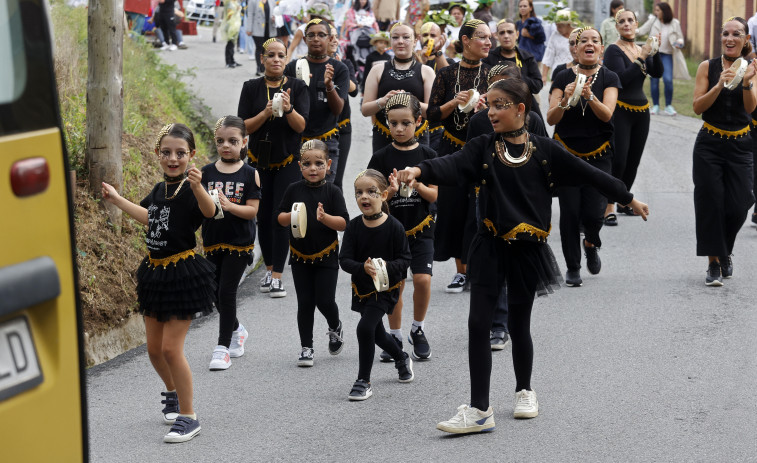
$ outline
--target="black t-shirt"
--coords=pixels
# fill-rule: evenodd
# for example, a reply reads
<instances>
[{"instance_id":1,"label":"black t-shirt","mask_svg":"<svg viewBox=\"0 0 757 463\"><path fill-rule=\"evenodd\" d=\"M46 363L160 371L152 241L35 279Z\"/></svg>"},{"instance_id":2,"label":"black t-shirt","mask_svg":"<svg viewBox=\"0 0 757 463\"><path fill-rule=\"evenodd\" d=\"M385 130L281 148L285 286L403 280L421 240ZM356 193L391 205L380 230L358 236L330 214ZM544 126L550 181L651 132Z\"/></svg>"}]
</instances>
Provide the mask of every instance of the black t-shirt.
<instances>
[{"instance_id":1,"label":"black t-shirt","mask_svg":"<svg viewBox=\"0 0 757 463\"><path fill-rule=\"evenodd\" d=\"M581 97L579 103L574 107L563 112L563 117L555 127L555 138L561 140L571 153L579 155L589 153L593 153L611 140L614 132L614 126L612 120L605 122L599 119L588 105L588 101ZM609 87L622 88L617 74L602 66L595 75L591 87L592 92L598 100L602 101L605 89ZM571 67L560 73L553 82L550 93L557 88L563 91L567 85L575 81L576 75ZM591 156L600 156L602 152L597 152Z\"/></svg>"},{"instance_id":2,"label":"black t-shirt","mask_svg":"<svg viewBox=\"0 0 757 463\"><path fill-rule=\"evenodd\" d=\"M351 133L351 125L345 122L346 120L350 119L351 115L350 99L349 97L344 100L343 110L338 118L338 122L340 125L340 133ZM347 68L348 72L349 80L357 85L357 80L352 62L348 59L343 59L342 62ZM357 89L349 96L356 96L358 90ZM348 86L349 88L349 81Z\"/></svg>"},{"instance_id":3,"label":"black t-shirt","mask_svg":"<svg viewBox=\"0 0 757 463\"><path fill-rule=\"evenodd\" d=\"M166 186L165 182L157 183L152 190L139 204L148 210L148 228L145 241L151 258L160 259L189 250L194 249L196 245L195 232L200 226L204 218L188 180L182 184L177 183ZM173 196L180 184L182 186L177 195Z\"/></svg>"},{"instance_id":4,"label":"black t-shirt","mask_svg":"<svg viewBox=\"0 0 757 463\"><path fill-rule=\"evenodd\" d=\"M603 64L618 75L622 86L618 93L618 100L631 105L641 106L645 105L648 101L644 93L643 88L646 77L639 66L629 59L627 55L616 44L612 44L607 47L605 51ZM660 54L658 53L653 56L648 57L645 61L646 70L649 76L657 78L662 77L663 68Z\"/></svg>"},{"instance_id":5,"label":"black t-shirt","mask_svg":"<svg viewBox=\"0 0 757 463\"><path fill-rule=\"evenodd\" d=\"M418 191L414 189L411 196L407 198L401 196L398 191L392 197L388 199L388 203L391 215L400 221L406 231L413 231L407 238L412 239L427 236L433 237L434 227L434 222L428 219L430 215L429 209L430 203L421 197ZM398 150L391 144L375 152L369 162L368 167L378 171L388 178L394 169L401 170L408 166L414 166L425 160L435 158L436 154L434 150L427 146L419 144L417 148L407 151Z\"/></svg>"},{"instance_id":6,"label":"black t-shirt","mask_svg":"<svg viewBox=\"0 0 757 463\"><path fill-rule=\"evenodd\" d=\"M202 236L206 254L221 249L248 252L252 249L233 249L237 248L246 248L253 245L255 237L255 225L254 220L245 220L225 210L223 219L207 218L203 221ZM202 167L202 183L208 191L216 189L222 192L232 203L244 206L249 199L261 199L261 188L255 183L255 169L244 163L239 170L233 173L220 173L214 162Z\"/></svg>"},{"instance_id":7,"label":"black t-shirt","mask_svg":"<svg viewBox=\"0 0 757 463\"><path fill-rule=\"evenodd\" d=\"M520 62L519 68L522 79L529 87L531 94L538 94L543 87L543 83L538 65L532 54L525 50L521 50L517 47L515 48L518 58L507 58L502 56L501 52L502 48L501 46L491 49L488 56L482 60L491 67L503 63L513 64L517 65Z\"/></svg>"},{"instance_id":8,"label":"black t-shirt","mask_svg":"<svg viewBox=\"0 0 757 463\"><path fill-rule=\"evenodd\" d=\"M331 58L326 62L320 63L308 62L311 76L309 87L306 87L309 96L311 117L308 121L302 136L307 137L317 137L336 128L339 115L334 115L329 108L324 80L325 68L326 64L331 64L334 69L333 83L339 96L345 101L348 97L349 79L347 67L339 61ZM284 74L292 78L296 77L296 59L285 66Z\"/></svg>"},{"instance_id":9,"label":"black t-shirt","mask_svg":"<svg viewBox=\"0 0 757 463\"><path fill-rule=\"evenodd\" d=\"M254 165L257 161L260 140L267 140L271 142L270 163L274 164L282 162L290 156L296 161L299 157L299 150L301 143L301 134L292 129L285 116L267 120L257 131L249 134L248 150L248 156ZM249 119L263 111L268 102L278 90L272 88L268 88L263 77L246 81L241 92L238 108L238 116L243 119ZM294 78L288 78L282 89L285 91L291 89L291 100L295 110L308 122L310 110L310 103L304 82Z\"/></svg>"},{"instance_id":10,"label":"black t-shirt","mask_svg":"<svg viewBox=\"0 0 757 463\"><path fill-rule=\"evenodd\" d=\"M365 89L365 82L368 75L374 64L380 61L388 61L393 58L387 53L380 54L374 50L366 57L365 61L363 79L360 86L362 93Z\"/></svg>"},{"instance_id":11,"label":"black t-shirt","mask_svg":"<svg viewBox=\"0 0 757 463\"><path fill-rule=\"evenodd\" d=\"M341 268L352 275L351 279L353 286L352 310L360 311L368 304L376 304L383 310L390 314L399 298L399 288L398 283L406 278L406 273L412 257L404 228L400 222L390 215L383 224L372 228L366 227L361 214L349 222L344 234L339 259ZM389 291L376 294L373 279L364 271L364 262L369 258L381 258L385 261L388 275L390 288L397 287Z\"/></svg>"},{"instance_id":12,"label":"black t-shirt","mask_svg":"<svg viewBox=\"0 0 757 463\"><path fill-rule=\"evenodd\" d=\"M485 134L492 133L493 129L491 122L488 116L488 110L482 110L475 114L471 119L469 123L466 141L469 141L478 136ZM542 119L537 113L531 111L527 119L528 128L527 128L530 133L541 136L548 136L547 132Z\"/></svg>"},{"instance_id":13,"label":"black t-shirt","mask_svg":"<svg viewBox=\"0 0 757 463\"><path fill-rule=\"evenodd\" d=\"M317 210L319 202L323 204L324 212L330 215L343 217L347 223L349 218L344 198L340 189L328 181L319 187L311 187L303 180L289 185L284 194L277 213L286 213L291 212L292 206L296 201L305 203L307 215L307 226L305 238L293 238L290 227L290 264L297 263L306 263L333 268L338 268L337 256L339 252L337 232L317 220Z\"/></svg>"}]
</instances>

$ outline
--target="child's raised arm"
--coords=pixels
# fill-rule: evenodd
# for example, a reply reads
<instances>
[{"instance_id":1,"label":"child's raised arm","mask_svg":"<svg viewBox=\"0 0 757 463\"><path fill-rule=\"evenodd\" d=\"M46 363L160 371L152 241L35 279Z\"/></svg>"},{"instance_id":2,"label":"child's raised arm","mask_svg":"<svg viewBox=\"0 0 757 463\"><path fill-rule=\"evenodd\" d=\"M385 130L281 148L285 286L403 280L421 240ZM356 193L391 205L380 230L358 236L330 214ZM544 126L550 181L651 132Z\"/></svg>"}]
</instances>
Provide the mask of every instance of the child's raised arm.
<instances>
[{"instance_id":1,"label":"child's raised arm","mask_svg":"<svg viewBox=\"0 0 757 463\"><path fill-rule=\"evenodd\" d=\"M216 212L216 206L213 200L205 189L202 184L202 172L194 166L191 166L187 172L191 188L198 202L198 205L204 217L211 218L215 216Z\"/></svg>"},{"instance_id":2,"label":"child's raised arm","mask_svg":"<svg viewBox=\"0 0 757 463\"><path fill-rule=\"evenodd\" d=\"M103 182L101 192L103 200L105 200L113 204L136 220L144 225L148 225L148 213L147 209L131 202L119 195L115 188L109 184Z\"/></svg>"}]
</instances>

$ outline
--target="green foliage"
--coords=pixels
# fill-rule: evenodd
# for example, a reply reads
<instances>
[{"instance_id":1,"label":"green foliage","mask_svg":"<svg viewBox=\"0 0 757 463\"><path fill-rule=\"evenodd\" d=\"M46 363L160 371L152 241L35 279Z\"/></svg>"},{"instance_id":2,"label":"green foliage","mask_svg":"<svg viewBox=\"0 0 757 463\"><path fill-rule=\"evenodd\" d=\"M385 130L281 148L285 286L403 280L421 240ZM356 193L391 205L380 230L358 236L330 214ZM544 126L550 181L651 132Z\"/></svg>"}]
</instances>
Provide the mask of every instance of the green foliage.
<instances>
[{"instance_id":1,"label":"green foliage","mask_svg":"<svg viewBox=\"0 0 757 463\"><path fill-rule=\"evenodd\" d=\"M655 1L656 0L644 0L643 3L645 12L649 14L650 13L652 13L654 7Z\"/></svg>"},{"instance_id":2,"label":"green foliage","mask_svg":"<svg viewBox=\"0 0 757 463\"><path fill-rule=\"evenodd\" d=\"M558 19L564 19L562 17L558 18L558 12L567 8L564 3L557 0L552 1L553 4L548 14L544 15L543 20L551 22L556 23ZM577 12L573 10L569 10L570 12L570 20L573 27L584 27L585 25L581 20Z\"/></svg>"},{"instance_id":3,"label":"green foliage","mask_svg":"<svg viewBox=\"0 0 757 463\"><path fill-rule=\"evenodd\" d=\"M440 26L444 25L457 26L457 23L451 15L447 11L443 10L437 10L433 12L429 12L429 17L430 21Z\"/></svg>"}]
</instances>

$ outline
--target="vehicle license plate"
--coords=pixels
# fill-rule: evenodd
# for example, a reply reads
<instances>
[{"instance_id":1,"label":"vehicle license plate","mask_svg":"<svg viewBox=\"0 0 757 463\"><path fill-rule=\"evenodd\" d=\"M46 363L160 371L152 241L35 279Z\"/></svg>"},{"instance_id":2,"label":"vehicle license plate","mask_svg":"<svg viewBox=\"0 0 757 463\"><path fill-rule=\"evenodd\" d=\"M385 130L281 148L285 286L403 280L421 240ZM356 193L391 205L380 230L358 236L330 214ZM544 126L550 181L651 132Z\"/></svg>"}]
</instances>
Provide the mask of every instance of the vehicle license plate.
<instances>
[{"instance_id":1,"label":"vehicle license plate","mask_svg":"<svg viewBox=\"0 0 757 463\"><path fill-rule=\"evenodd\" d=\"M29 325L26 317L18 317L0 324L0 402L43 383L43 375L40 368L36 350Z\"/></svg>"}]
</instances>

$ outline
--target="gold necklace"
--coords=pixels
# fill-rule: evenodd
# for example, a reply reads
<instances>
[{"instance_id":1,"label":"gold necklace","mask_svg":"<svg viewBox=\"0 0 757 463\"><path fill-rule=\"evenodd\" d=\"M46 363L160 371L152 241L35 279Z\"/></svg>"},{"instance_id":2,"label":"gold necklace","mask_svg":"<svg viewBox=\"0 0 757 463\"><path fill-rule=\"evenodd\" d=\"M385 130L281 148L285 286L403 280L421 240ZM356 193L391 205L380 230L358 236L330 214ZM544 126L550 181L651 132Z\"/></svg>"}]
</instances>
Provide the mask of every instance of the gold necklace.
<instances>
[{"instance_id":1,"label":"gold necklace","mask_svg":"<svg viewBox=\"0 0 757 463\"><path fill-rule=\"evenodd\" d=\"M510 167L519 167L528 162L532 154L535 149L534 145L530 141L530 134L526 133L526 140L524 144L524 149L520 156L516 158L510 155L504 140L500 135L499 139L495 142L495 150L500 161L504 164Z\"/></svg>"},{"instance_id":2,"label":"gold necklace","mask_svg":"<svg viewBox=\"0 0 757 463\"><path fill-rule=\"evenodd\" d=\"M174 193L171 197L168 197L168 183L166 182L164 183L165 187L165 199L167 200L171 200L175 198L181 189L184 183L187 179L189 177L185 176L179 184L179 185Z\"/></svg>"}]
</instances>

